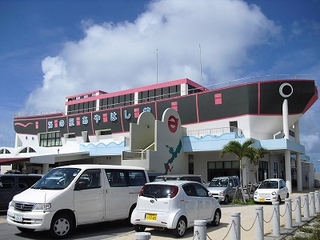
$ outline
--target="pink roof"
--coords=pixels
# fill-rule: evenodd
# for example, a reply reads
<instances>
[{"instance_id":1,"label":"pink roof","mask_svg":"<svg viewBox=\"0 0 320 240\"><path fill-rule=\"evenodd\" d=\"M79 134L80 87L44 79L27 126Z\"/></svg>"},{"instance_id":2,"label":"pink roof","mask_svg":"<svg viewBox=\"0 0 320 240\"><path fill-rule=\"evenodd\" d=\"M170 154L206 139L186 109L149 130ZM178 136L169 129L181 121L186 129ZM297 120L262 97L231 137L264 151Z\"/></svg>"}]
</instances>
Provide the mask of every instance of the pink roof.
<instances>
[{"instance_id":1,"label":"pink roof","mask_svg":"<svg viewBox=\"0 0 320 240\"><path fill-rule=\"evenodd\" d=\"M183 79L176 80L160 83L144 86L125 90L121 90L116 92L109 93L99 90L75 95L67 97L66 100L66 105L71 105L77 103L92 101L103 98L110 97L118 96L139 92L156 89L173 86L183 84L185 83L197 88L201 89L203 91L208 90L208 89L191 80L187 78L183 78ZM82 96L88 96L93 93L95 93L98 92L102 95L94 96L93 96L72 100L73 99ZM68 101L68 99L70 99L73 101Z\"/></svg>"}]
</instances>

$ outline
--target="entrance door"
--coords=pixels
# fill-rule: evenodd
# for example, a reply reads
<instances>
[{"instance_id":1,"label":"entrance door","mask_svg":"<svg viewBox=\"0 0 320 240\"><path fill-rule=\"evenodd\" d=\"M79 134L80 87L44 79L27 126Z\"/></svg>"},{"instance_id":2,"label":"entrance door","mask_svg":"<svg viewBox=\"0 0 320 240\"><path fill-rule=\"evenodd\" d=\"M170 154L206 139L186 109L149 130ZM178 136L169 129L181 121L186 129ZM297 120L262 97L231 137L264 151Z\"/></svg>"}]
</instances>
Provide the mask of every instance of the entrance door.
<instances>
[{"instance_id":1,"label":"entrance door","mask_svg":"<svg viewBox=\"0 0 320 240\"><path fill-rule=\"evenodd\" d=\"M190 174L194 174L194 155L189 154L188 157L188 173Z\"/></svg>"}]
</instances>

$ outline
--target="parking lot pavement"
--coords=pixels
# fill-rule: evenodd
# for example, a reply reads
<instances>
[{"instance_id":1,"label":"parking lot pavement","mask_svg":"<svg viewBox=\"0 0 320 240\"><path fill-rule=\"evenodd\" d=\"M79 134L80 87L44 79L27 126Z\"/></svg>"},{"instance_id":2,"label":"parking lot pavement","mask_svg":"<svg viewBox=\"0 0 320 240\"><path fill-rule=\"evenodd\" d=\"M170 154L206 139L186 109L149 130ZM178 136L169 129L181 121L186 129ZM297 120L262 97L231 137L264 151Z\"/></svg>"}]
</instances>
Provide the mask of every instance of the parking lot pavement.
<instances>
[{"instance_id":1,"label":"parking lot pavement","mask_svg":"<svg viewBox=\"0 0 320 240\"><path fill-rule=\"evenodd\" d=\"M256 208L262 206L263 210L264 230L265 240L271 240L282 239L286 236L292 232L298 227L311 220L302 218L302 223L298 224L295 224L295 213L292 214L293 220L293 229L284 229L286 222L285 215L286 207L283 202L280 206L280 224L281 228L279 237L273 237L273 223L272 219L273 215L273 205L269 203L269 204L241 205L221 205L222 211L222 216L220 225L216 227L212 226L207 226L207 239L215 239L219 240L226 239L230 239L230 231L231 213L240 213L241 233L241 239L251 240L255 239L255 228ZM175 239L171 231L165 230L161 231L150 228L147 228L146 231L151 233L151 240L170 239ZM132 240L136 239L134 230L128 233L119 237L113 238L119 240ZM298 192L300 193L295 192L290 195L290 197L292 200L292 209L296 208L295 207L295 202L294 201L296 196L301 196L310 192L314 192L316 190L309 190L311 191ZM186 233L182 239L194 240L194 235L193 228L189 228ZM302 212L303 215L303 209Z\"/></svg>"}]
</instances>

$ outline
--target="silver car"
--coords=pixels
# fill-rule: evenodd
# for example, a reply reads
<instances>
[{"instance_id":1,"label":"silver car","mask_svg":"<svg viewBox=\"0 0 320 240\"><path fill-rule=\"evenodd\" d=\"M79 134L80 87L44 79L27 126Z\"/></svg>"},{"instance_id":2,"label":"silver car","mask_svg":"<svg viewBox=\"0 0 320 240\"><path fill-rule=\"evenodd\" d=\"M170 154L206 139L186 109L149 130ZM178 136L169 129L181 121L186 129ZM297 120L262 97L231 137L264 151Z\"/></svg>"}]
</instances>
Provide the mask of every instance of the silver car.
<instances>
[{"instance_id":1,"label":"silver car","mask_svg":"<svg viewBox=\"0 0 320 240\"><path fill-rule=\"evenodd\" d=\"M231 202L234 196L236 189L240 186L240 182L238 176L226 176L222 177L216 177L212 179L208 186L208 189L216 199L220 202L228 203Z\"/></svg>"}]
</instances>

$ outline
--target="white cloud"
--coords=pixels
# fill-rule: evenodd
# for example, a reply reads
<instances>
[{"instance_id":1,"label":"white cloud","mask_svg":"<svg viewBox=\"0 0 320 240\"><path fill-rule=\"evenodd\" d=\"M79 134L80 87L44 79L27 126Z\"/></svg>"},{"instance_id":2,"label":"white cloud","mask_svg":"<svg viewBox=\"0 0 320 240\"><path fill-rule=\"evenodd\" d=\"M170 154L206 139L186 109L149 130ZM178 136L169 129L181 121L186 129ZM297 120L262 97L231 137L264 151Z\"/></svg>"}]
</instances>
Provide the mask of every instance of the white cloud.
<instances>
[{"instance_id":1,"label":"white cloud","mask_svg":"<svg viewBox=\"0 0 320 240\"><path fill-rule=\"evenodd\" d=\"M242 66L252 63L247 53L249 49L257 45L269 44L280 36L280 27L276 26L272 21L266 18L259 8L241 1L227 0L223 1L201 0L160 0L162 1L151 2L147 10L143 13L133 22L112 23L108 22L99 25L89 21L83 22L83 29L85 37L77 41L66 42L63 48L58 56L45 58L42 63L42 69L44 76L42 84L31 93L25 107L25 111L43 111L63 109L65 96L99 89L110 92L153 83L177 79L186 77L199 82L200 70L200 63L199 44L201 44L201 56L203 71L203 84L205 85L237 78ZM159 70L159 74L157 79L157 65Z\"/></svg>"},{"instance_id":2,"label":"white cloud","mask_svg":"<svg viewBox=\"0 0 320 240\"><path fill-rule=\"evenodd\" d=\"M310 153L319 153L319 145L320 141L319 132L315 132L315 133L307 135L301 134L300 138L302 145L306 146L305 147L305 150L307 154Z\"/></svg>"},{"instance_id":3,"label":"white cloud","mask_svg":"<svg viewBox=\"0 0 320 240\"><path fill-rule=\"evenodd\" d=\"M300 133L300 138L301 144L305 146L305 150L306 154L311 156L312 158L317 155L316 159L320 157L319 143L320 145L320 120L318 116L319 116L320 112L320 102L318 101L300 118L299 122L300 128L301 135Z\"/></svg>"}]
</instances>

